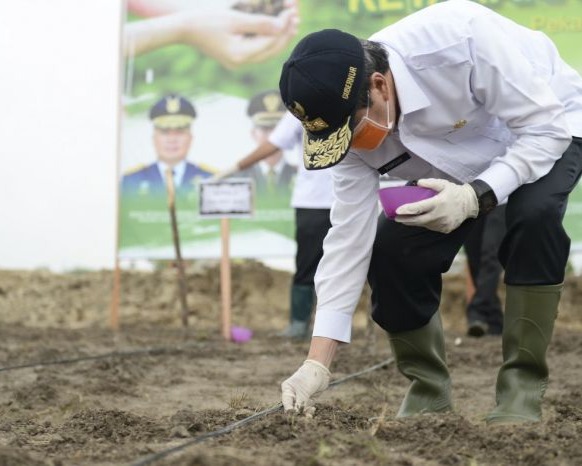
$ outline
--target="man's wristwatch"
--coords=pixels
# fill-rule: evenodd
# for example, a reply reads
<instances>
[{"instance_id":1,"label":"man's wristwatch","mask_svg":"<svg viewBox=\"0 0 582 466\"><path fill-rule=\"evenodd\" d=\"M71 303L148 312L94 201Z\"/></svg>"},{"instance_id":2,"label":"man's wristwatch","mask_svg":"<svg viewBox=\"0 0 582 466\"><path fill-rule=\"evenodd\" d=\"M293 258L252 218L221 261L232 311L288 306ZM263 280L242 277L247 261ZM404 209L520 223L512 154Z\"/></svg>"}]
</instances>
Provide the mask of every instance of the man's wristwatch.
<instances>
[{"instance_id":1,"label":"man's wristwatch","mask_svg":"<svg viewBox=\"0 0 582 466\"><path fill-rule=\"evenodd\" d=\"M494 192L490 186L485 182L481 180L477 179L469 183L475 192L477 197L479 209L479 216L485 215L493 210L497 206L498 202L497 198Z\"/></svg>"}]
</instances>

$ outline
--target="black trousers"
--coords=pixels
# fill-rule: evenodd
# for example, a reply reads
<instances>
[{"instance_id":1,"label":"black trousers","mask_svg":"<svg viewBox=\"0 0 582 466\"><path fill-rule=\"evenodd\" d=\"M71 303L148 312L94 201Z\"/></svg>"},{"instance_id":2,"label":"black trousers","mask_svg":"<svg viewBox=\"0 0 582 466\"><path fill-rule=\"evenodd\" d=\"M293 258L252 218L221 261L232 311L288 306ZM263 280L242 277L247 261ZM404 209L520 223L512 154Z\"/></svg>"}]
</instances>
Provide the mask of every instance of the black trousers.
<instances>
[{"instance_id":1,"label":"black trousers","mask_svg":"<svg viewBox=\"0 0 582 466\"><path fill-rule=\"evenodd\" d=\"M297 251L295 259L296 263L296 271L293 277L293 285L314 286L314 276L319 262L323 254L323 241L327 233L331 226L330 217L330 209L317 209L295 208L295 237L297 245Z\"/></svg>"},{"instance_id":2,"label":"black trousers","mask_svg":"<svg viewBox=\"0 0 582 466\"><path fill-rule=\"evenodd\" d=\"M506 205L499 205L490 214L477 218L464 244L464 250L466 255L470 273L475 289L473 296L467 305L467 318L469 322L480 321L488 324L489 332L495 334L501 334L503 323L503 315L501 301L498 294L499 283L503 269L498 258L498 254L501 243L505 235L505 217Z\"/></svg>"},{"instance_id":3,"label":"black trousers","mask_svg":"<svg viewBox=\"0 0 582 466\"><path fill-rule=\"evenodd\" d=\"M475 223L475 219L468 219L450 234L437 233L421 227L411 227L386 219L382 213L379 219L368 276L372 292L372 318L387 332L398 332L416 329L426 325L439 307L442 284L442 274L448 270ZM548 285L562 283L570 248L570 240L562 225L569 194L578 182L582 169L582 139L574 138L571 144L549 173L534 183L523 185L509 196L506 211L506 233L499 250L499 259L505 270L505 283L509 285Z\"/></svg>"}]
</instances>

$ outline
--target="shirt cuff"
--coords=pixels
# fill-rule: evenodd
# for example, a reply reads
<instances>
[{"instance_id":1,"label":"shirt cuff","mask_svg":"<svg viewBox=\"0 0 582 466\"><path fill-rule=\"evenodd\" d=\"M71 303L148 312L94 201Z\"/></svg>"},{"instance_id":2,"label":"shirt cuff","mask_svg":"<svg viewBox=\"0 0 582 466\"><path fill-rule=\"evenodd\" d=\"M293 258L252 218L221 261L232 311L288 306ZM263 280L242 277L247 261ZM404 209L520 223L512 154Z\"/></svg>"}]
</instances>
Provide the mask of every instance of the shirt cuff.
<instances>
[{"instance_id":1,"label":"shirt cuff","mask_svg":"<svg viewBox=\"0 0 582 466\"><path fill-rule=\"evenodd\" d=\"M324 337L346 343L350 343L351 339L352 316L334 311L325 311L317 310L314 321L313 334L314 337Z\"/></svg>"},{"instance_id":2,"label":"shirt cuff","mask_svg":"<svg viewBox=\"0 0 582 466\"><path fill-rule=\"evenodd\" d=\"M496 196L499 203L503 202L514 191L519 187L519 180L514 170L504 163L497 163L490 167L478 176L476 178L486 182L492 189Z\"/></svg>"}]
</instances>

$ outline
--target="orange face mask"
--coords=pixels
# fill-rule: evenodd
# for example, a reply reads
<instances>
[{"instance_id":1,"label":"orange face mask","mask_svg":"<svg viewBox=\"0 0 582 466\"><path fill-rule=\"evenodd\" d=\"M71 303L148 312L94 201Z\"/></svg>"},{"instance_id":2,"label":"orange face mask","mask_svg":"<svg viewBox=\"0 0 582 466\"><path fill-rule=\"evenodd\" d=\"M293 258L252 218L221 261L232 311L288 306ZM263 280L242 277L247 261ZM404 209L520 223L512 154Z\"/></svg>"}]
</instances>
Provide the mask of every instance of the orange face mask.
<instances>
[{"instance_id":1,"label":"orange face mask","mask_svg":"<svg viewBox=\"0 0 582 466\"><path fill-rule=\"evenodd\" d=\"M387 113L387 127L369 118L369 105L368 107L366 116L362 118L362 119L355 128L352 140L351 147L355 149L370 150L374 150L379 147L387 136L391 134L393 126L393 121L390 120L390 101L386 101Z\"/></svg>"}]
</instances>

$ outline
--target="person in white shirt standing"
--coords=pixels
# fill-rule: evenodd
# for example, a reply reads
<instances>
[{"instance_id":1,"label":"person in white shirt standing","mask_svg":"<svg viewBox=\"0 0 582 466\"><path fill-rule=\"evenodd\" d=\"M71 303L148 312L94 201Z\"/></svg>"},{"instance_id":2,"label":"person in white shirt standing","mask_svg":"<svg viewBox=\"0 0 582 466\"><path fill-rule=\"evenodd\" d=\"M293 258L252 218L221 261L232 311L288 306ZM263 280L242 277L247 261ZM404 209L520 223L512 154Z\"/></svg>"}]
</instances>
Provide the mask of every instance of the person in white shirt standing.
<instances>
[{"instance_id":1,"label":"person in white shirt standing","mask_svg":"<svg viewBox=\"0 0 582 466\"><path fill-rule=\"evenodd\" d=\"M330 210L333 199L331 173L327 171L308 171L300 159L292 193L291 204L295 211L295 237L297 248L295 258L295 270L290 291L290 313L288 326L276 335L282 337L301 340L308 338L311 316L315 301L314 278L318 264L323 254L323 241L330 227ZM222 178L250 168L260 161L266 159L283 150L302 149L303 137L303 128L299 120L287 112L262 142L245 157L237 162L234 166L216 175L215 178Z\"/></svg>"},{"instance_id":2,"label":"person in white shirt standing","mask_svg":"<svg viewBox=\"0 0 582 466\"><path fill-rule=\"evenodd\" d=\"M372 319L387 331L398 369L412 382L397 414L401 417L452 409L451 382L446 363L443 332L438 311L442 279L479 215L485 215L506 198L507 231L498 255L505 269L506 299L503 334L503 363L497 376L496 405L486 418L489 423L515 423L541 420L541 402L548 378L546 352L553 330L571 241L562 225L568 198L582 172L582 78L561 59L553 43L542 33L527 29L477 3L462 0L437 3L407 17L364 40L333 28L309 34L298 43L283 68L280 80L281 99L305 127L304 162L308 170L333 167L334 201L331 212L332 226L324 242L324 253L316 274L317 307L309 355L303 365L281 385L284 409L300 410L329 385L329 367L339 342L350 342L352 316L367 275L372 289ZM377 214L379 171L413 181L438 192L433 198L399 207L395 222Z\"/></svg>"}]
</instances>

